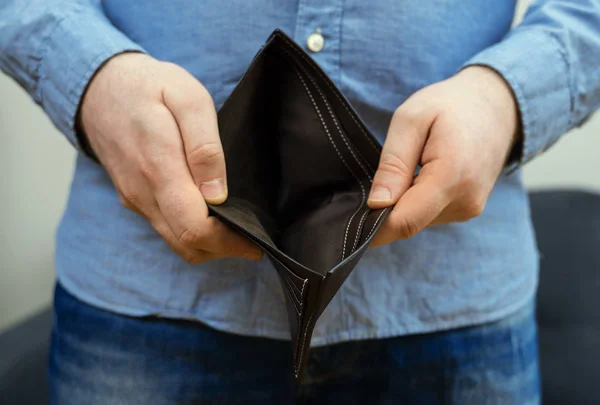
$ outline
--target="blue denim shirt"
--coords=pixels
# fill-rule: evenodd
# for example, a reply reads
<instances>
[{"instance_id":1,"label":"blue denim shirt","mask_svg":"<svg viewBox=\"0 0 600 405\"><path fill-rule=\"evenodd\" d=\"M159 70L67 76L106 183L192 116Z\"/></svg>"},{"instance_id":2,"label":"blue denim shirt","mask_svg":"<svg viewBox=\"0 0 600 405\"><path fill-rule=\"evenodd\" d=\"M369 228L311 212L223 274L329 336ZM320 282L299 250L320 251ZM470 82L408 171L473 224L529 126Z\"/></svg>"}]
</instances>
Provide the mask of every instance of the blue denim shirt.
<instances>
[{"instance_id":1,"label":"blue denim shirt","mask_svg":"<svg viewBox=\"0 0 600 405\"><path fill-rule=\"evenodd\" d=\"M88 0L4 0L0 6L0 67L20 83L74 145L79 147L73 128L74 117L86 84L99 66L113 55L128 50L140 50L184 66L207 87L219 107L230 93L260 46L274 28L281 28L304 47L309 34L320 28L325 40L324 49L312 55L344 93L382 143L393 111L410 95L422 87L448 77L467 64L487 65L498 71L512 87L520 109L524 138L521 165L553 144L562 134L585 119L600 102L600 5L598 1L537 1L520 25L511 30L515 4L510 0L433 0L428 2L404 0L300 0L274 1L106 0L101 3ZM491 321L515 311L533 296L536 287L538 259L525 190L518 170L501 176L482 215L471 221L431 227L413 238L369 250L317 323L313 344L318 345L352 339L375 338L434 331ZM85 302L112 311L135 316L152 315L198 320L221 330L243 334L286 339L289 335L283 293L269 261L254 263L231 258L191 266L175 255L145 220L122 207L107 172L80 153L77 160L69 201L57 235L56 266L59 280L66 289Z\"/></svg>"}]
</instances>

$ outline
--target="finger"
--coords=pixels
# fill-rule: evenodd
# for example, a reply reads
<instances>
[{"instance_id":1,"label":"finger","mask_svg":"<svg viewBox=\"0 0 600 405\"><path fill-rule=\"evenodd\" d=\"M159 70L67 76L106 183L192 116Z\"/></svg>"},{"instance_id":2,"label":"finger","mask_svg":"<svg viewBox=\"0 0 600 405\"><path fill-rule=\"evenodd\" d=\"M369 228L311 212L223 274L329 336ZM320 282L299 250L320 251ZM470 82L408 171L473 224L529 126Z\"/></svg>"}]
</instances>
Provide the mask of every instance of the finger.
<instances>
[{"instance_id":1,"label":"finger","mask_svg":"<svg viewBox=\"0 0 600 405\"><path fill-rule=\"evenodd\" d=\"M152 208L149 203L149 201L153 201L153 198L150 194L150 198L143 201L135 194L131 193L124 193L118 192L119 198L123 206L127 209L137 214L146 219L149 219L148 212L149 209Z\"/></svg>"},{"instance_id":2,"label":"finger","mask_svg":"<svg viewBox=\"0 0 600 405\"><path fill-rule=\"evenodd\" d=\"M383 148L378 168L374 177L368 202L369 206L374 209L383 208L395 204L410 187L429 129L434 121L431 112L420 112L422 103L418 96L414 96L398 108L393 116Z\"/></svg>"},{"instance_id":3,"label":"finger","mask_svg":"<svg viewBox=\"0 0 600 405\"><path fill-rule=\"evenodd\" d=\"M456 199L441 212L430 225L437 225L458 222L466 222L481 215L484 211L489 193L479 191L479 193L467 193L460 198Z\"/></svg>"},{"instance_id":4,"label":"finger","mask_svg":"<svg viewBox=\"0 0 600 405\"><path fill-rule=\"evenodd\" d=\"M238 257L245 257L257 261L262 255L262 251L254 244L240 234L228 228L214 218L208 216L208 209L203 197L194 182L186 162L182 142L179 136L177 124L169 111L165 109L166 113L158 111L154 113L153 123L147 130L152 133L147 137L154 139L152 142L147 142L145 155L147 156L147 177L161 212L177 240L185 246L192 248L198 248L218 255ZM155 139L170 139L170 142L162 142Z\"/></svg>"},{"instance_id":5,"label":"finger","mask_svg":"<svg viewBox=\"0 0 600 405\"><path fill-rule=\"evenodd\" d=\"M226 172L224 155L218 131L217 118L213 100L205 88L194 78L183 70L177 77L177 82L164 91L164 102L175 118L179 127L183 141L186 158L190 171L195 182L207 202L213 204L219 204L225 201L227 197Z\"/></svg>"},{"instance_id":6,"label":"finger","mask_svg":"<svg viewBox=\"0 0 600 405\"><path fill-rule=\"evenodd\" d=\"M171 182L156 193L159 205L168 222L172 227L179 241L186 246L199 248L222 256L243 257L256 261L262 257L262 250L239 233L230 229L214 217L209 216L204 202L198 190L189 176L190 181L185 183L178 181ZM202 210L197 209L202 205Z\"/></svg>"},{"instance_id":7,"label":"finger","mask_svg":"<svg viewBox=\"0 0 600 405\"><path fill-rule=\"evenodd\" d=\"M154 228L168 244L174 252L178 254L182 258L189 263L194 264L198 264L210 260L221 258L223 256L201 250L190 248L179 242L162 215L158 210L152 215L151 223Z\"/></svg>"},{"instance_id":8,"label":"finger","mask_svg":"<svg viewBox=\"0 0 600 405\"><path fill-rule=\"evenodd\" d=\"M463 222L471 218L470 217L466 217L464 213L462 212L460 206L452 203L446 207L428 226L432 226L457 222Z\"/></svg>"},{"instance_id":9,"label":"finger","mask_svg":"<svg viewBox=\"0 0 600 405\"><path fill-rule=\"evenodd\" d=\"M372 243L375 246L401 239L406 239L414 236L436 219L450 203L453 180L448 169L442 160L435 160L424 165L415 182L400 199Z\"/></svg>"}]
</instances>

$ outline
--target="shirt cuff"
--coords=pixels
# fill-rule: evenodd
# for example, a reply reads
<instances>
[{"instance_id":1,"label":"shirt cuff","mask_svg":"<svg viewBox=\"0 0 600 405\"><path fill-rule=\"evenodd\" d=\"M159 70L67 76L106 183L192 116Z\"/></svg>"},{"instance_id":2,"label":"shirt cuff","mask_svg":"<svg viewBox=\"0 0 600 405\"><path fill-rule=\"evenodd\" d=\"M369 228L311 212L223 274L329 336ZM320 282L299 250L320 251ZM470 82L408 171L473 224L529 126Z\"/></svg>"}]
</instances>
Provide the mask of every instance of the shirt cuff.
<instances>
[{"instance_id":1,"label":"shirt cuff","mask_svg":"<svg viewBox=\"0 0 600 405\"><path fill-rule=\"evenodd\" d=\"M562 46L555 37L548 33L534 28L522 29L515 28L504 40L474 56L463 65L461 69L473 65L487 66L500 74L513 90L520 114L522 137L522 149L517 158L507 169L511 172L549 148L563 134L571 127L571 105L572 93L569 81L569 63Z\"/></svg>"},{"instance_id":2,"label":"shirt cuff","mask_svg":"<svg viewBox=\"0 0 600 405\"><path fill-rule=\"evenodd\" d=\"M43 107L55 125L79 151L85 151L85 145L80 144L76 131L75 120L82 97L90 80L98 69L111 57L124 52L131 51L145 52L144 50L118 30L109 22L101 11L95 8L89 7L81 10L72 10L59 21L46 40L44 52L41 58L39 71L40 77L37 92L34 96Z\"/></svg>"}]
</instances>

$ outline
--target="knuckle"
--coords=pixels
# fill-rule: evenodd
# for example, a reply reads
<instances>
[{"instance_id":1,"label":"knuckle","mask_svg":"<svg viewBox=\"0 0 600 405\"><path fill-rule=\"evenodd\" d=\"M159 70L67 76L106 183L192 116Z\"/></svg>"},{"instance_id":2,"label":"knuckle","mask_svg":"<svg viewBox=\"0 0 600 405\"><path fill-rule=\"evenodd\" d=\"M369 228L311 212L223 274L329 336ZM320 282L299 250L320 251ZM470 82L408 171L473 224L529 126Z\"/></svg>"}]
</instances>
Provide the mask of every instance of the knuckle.
<instances>
[{"instance_id":1,"label":"knuckle","mask_svg":"<svg viewBox=\"0 0 600 405\"><path fill-rule=\"evenodd\" d=\"M393 233L397 239L406 239L411 238L419 233L420 229L418 225L414 221L409 218L404 218L399 221L393 224Z\"/></svg>"},{"instance_id":2,"label":"knuckle","mask_svg":"<svg viewBox=\"0 0 600 405\"><path fill-rule=\"evenodd\" d=\"M412 131L416 132L417 124L418 120L418 116L407 108L403 107L398 107L394 112L392 117L392 121L397 123L401 123L403 131L411 132Z\"/></svg>"},{"instance_id":3,"label":"knuckle","mask_svg":"<svg viewBox=\"0 0 600 405\"><path fill-rule=\"evenodd\" d=\"M184 157L175 145L171 145L166 142L149 142L142 151L141 160L139 169L144 178L154 184L153 180L157 178L159 173L164 173L170 165L166 164Z\"/></svg>"},{"instance_id":4,"label":"knuckle","mask_svg":"<svg viewBox=\"0 0 600 405\"><path fill-rule=\"evenodd\" d=\"M463 212L466 219L469 219L477 217L481 215L485 209L486 201L485 197L479 193L474 195L467 199L463 205Z\"/></svg>"},{"instance_id":5,"label":"knuckle","mask_svg":"<svg viewBox=\"0 0 600 405\"><path fill-rule=\"evenodd\" d=\"M147 125L147 113L139 108L133 110L130 114L131 125L137 133L143 134Z\"/></svg>"},{"instance_id":6,"label":"knuckle","mask_svg":"<svg viewBox=\"0 0 600 405\"><path fill-rule=\"evenodd\" d=\"M133 211L137 209L140 205L140 199L138 195L136 193L132 192L124 192L119 194L119 198L121 202L122 205L126 208Z\"/></svg>"},{"instance_id":7,"label":"knuckle","mask_svg":"<svg viewBox=\"0 0 600 405\"><path fill-rule=\"evenodd\" d=\"M222 148L220 144L216 142L209 142L202 145L196 147L191 150L188 155L188 162L191 166L202 167L212 167L217 165L224 161L224 154Z\"/></svg>"},{"instance_id":8,"label":"knuckle","mask_svg":"<svg viewBox=\"0 0 600 405\"><path fill-rule=\"evenodd\" d=\"M183 231L178 238L178 242L185 246L190 247L200 244L205 240L206 236L206 232L201 231L202 227L197 227L195 228L188 228Z\"/></svg>"},{"instance_id":9,"label":"knuckle","mask_svg":"<svg viewBox=\"0 0 600 405\"><path fill-rule=\"evenodd\" d=\"M142 163L141 163L139 167L139 171L143 179L150 185L155 185L156 183L155 178L156 180L157 167L159 167L154 164L150 164L150 163L146 161Z\"/></svg>"},{"instance_id":10,"label":"knuckle","mask_svg":"<svg viewBox=\"0 0 600 405\"><path fill-rule=\"evenodd\" d=\"M170 158L173 153L172 149L167 145L162 145L157 143L153 143L146 146L145 152L145 159L148 164L152 169L156 169L161 168L164 164L166 159Z\"/></svg>"},{"instance_id":11,"label":"knuckle","mask_svg":"<svg viewBox=\"0 0 600 405\"><path fill-rule=\"evenodd\" d=\"M143 135L144 135L152 131L157 125L156 125L162 117L162 113L160 106L149 103L141 103L140 105L132 109L130 113L130 118L134 129Z\"/></svg>"},{"instance_id":12,"label":"knuckle","mask_svg":"<svg viewBox=\"0 0 600 405\"><path fill-rule=\"evenodd\" d=\"M412 174L407 164L403 160L396 156L390 153L384 153L381 158L379 164L378 171L379 171L391 174L395 176L399 176L403 177L412 176Z\"/></svg>"},{"instance_id":13,"label":"knuckle","mask_svg":"<svg viewBox=\"0 0 600 405\"><path fill-rule=\"evenodd\" d=\"M163 135L165 127L167 127L172 118L170 111L161 103L156 101L149 101L140 104L140 106L134 108L131 117L134 124L134 128L142 135Z\"/></svg>"},{"instance_id":14,"label":"knuckle","mask_svg":"<svg viewBox=\"0 0 600 405\"><path fill-rule=\"evenodd\" d=\"M141 175L146 182L152 187L156 187L160 183L158 174L160 169L160 164L150 159L146 159L140 166L139 170Z\"/></svg>"},{"instance_id":15,"label":"knuckle","mask_svg":"<svg viewBox=\"0 0 600 405\"><path fill-rule=\"evenodd\" d=\"M185 229L180 235L178 238L178 242L185 246L193 246L197 241L197 237L196 232L190 229Z\"/></svg>"},{"instance_id":16,"label":"knuckle","mask_svg":"<svg viewBox=\"0 0 600 405\"><path fill-rule=\"evenodd\" d=\"M461 217L463 221L479 216L483 213L487 199L486 193L482 191L482 186L474 170L467 169L462 172L460 178L456 183L454 190L455 197L459 202Z\"/></svg>"}]
</instances>

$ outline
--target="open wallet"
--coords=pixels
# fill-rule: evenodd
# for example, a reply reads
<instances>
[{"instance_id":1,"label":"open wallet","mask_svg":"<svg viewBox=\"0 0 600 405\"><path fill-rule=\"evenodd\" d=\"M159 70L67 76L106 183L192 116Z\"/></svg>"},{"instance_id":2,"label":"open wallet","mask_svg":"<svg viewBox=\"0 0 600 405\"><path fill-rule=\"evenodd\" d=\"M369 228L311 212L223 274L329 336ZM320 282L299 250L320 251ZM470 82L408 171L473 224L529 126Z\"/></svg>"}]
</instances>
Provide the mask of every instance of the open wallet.
<instances>
[{"instance_id":1,"label":"open wallet","mask_svg":"<svg viewBox=\"0 0 600 405\"><path fill-rule=\"evenodd\" d=\"M376 232L387 216L389 209L373 210L366 205L368 195L382 148L329 77L302 49L280 30L275 30L261 48L238 84L218 112L218 124L226 161L229 197L224 204L209 206L210 213L243 234L262 248L276 270L285 296L290 328L295 379L300 382L304 373L315 323L367 249Z\"/></svg>"}]
</instances>

